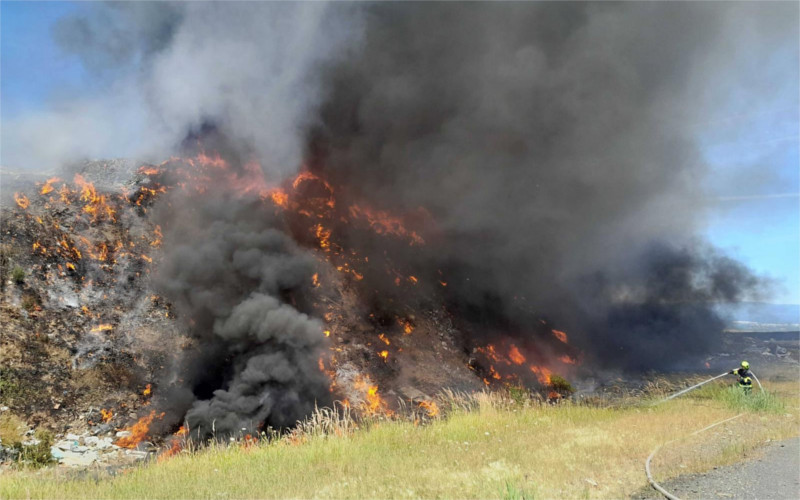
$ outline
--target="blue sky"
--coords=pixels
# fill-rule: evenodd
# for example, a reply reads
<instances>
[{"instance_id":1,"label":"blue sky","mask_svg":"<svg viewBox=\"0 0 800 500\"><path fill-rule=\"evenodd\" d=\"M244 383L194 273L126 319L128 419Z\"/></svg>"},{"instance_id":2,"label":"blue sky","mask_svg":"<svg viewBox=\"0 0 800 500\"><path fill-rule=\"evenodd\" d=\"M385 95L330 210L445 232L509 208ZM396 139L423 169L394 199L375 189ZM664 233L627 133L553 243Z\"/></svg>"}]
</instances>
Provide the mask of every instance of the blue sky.
<instances>
[{"instance_id":1,"label":"blue sky","mask_svg":"<svg viewBox=\"0 0 800 500\"><path fill-rule=\"evenodd\" d=\"M2 110L3 120L45 105L58 92L68 92L90 82L77 58L66 56L52 41L51 28L56 19L83 7L72 2L13 2L1 1L0 6L0 41L2 48L0 89L2 93Z\"/></svg>"},{"instance_id":2,"label":"blue sky","mask_svg":"<svg viewBox=\"0 0 800 500\"><path fill-rule=\"evenodd\" d=\"M767 101L740 99L738 104L717 112L708 122L694 125L706 160L710 167L704 185L709 194L710 209L703 232L709 240L758 272L776 279L781 284L772 302L800 304L800 197L800 164L797 86L788 85L793 94L769 96ZM64 54L53 42L51 29L54 22L66 14L91 7L87 4L67 2L4 2L0 3L0 33L2 48L0 63L0 122L4 126L14 117L50 106L65 96L90 95L102 82L88 76L77 58ZM797 64L795 52L782 53L777 50L770 65Z\"/></svg>"}]
</instances>

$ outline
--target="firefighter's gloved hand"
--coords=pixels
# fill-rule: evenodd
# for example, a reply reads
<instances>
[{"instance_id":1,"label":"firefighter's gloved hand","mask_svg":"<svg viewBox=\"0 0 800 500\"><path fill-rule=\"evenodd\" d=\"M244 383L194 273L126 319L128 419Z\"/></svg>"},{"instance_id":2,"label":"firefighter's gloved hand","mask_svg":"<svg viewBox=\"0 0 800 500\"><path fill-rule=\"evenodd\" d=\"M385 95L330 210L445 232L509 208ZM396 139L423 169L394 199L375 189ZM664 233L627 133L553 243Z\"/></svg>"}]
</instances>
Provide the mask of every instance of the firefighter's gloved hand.
<instances>
[{"instance_id":1,"label":"firefighter's gloved hand","mask_svg":"<svg viewBox=\"0 0 800 500\"><path fill-rule=\"evenodd\" d=\"M735 369L733 370L732 370L728 373L734 375L734 373L735 375L737 370Z\"/></svg>"}]
</instances>

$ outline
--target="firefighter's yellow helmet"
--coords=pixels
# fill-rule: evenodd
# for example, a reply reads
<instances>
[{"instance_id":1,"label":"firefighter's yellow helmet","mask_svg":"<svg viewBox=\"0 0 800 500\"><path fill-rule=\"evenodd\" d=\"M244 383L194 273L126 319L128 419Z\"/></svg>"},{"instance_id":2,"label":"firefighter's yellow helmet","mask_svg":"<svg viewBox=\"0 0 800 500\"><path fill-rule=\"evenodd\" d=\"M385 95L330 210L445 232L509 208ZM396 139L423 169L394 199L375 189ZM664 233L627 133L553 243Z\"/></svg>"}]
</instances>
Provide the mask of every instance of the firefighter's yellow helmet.
<instances>
[{"instance_id":1,"label":"firefighter's yellow helmet","mask_svg":"<svg viewBox=\"0 0 800 500\"><path fill-rule=\"evenodd\" d=\"M741 367L745 369L749 369L750 366L748 362L746 361L742 361L741 363Z\"/></svg>"}]
</instances>

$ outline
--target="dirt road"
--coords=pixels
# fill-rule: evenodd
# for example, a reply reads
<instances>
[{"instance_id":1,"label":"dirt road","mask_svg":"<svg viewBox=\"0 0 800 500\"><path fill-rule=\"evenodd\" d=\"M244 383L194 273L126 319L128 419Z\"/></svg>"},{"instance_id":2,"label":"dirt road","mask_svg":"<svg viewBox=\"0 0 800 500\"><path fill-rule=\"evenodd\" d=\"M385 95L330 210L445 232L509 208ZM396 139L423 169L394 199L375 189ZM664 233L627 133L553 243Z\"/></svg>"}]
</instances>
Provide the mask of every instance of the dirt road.
<instances>
[{"instance_id":1,"label":"dirt road","mask_svg":"<svg viewBox=\"0 0 800 500\"><path fill-rule=\"evenodd\" d=\"M669 492L682 499L715 499L722 498L771 500L795 499L800 498L800 437L789 440L773 443L763 450L763 455L753 460L730 466L721 467L704 474L695 474L683 476L661 484ZM653 489L633 497L637 499L654 499L664 498Z\"/></svg>"}]
</instances>

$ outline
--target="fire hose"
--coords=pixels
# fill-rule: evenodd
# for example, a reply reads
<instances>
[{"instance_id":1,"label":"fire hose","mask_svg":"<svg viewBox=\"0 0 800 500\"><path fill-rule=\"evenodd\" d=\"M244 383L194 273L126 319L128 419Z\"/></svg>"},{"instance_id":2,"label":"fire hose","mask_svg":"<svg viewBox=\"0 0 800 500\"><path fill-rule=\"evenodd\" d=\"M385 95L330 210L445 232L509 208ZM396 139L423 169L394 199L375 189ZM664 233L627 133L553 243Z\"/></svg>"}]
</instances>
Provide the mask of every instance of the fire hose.
<instances>
[{"instance_id":1,"label":"fire hose","mask_svg":"<svg viewBox=\"0 0 800 500\"><path fill-rule=\"evenodd\" d=\"M650 466L652 460L657 452L663 447L682 438L677 438L656 447L648 457L645 464L645 470L647 478L653 488L670 500L680 500L680 498L673 495L666 490L653 479ZM688 436L694 436L717 426L741 417L743 413L737 415L712 424L702 429L696 431Z\"/></svg>"},{"instance_id":2,"label":"fire hose","mask_svg":"<svg viewBox=\"0 0 800 500\"><path fill-rule=\"evenodd\" d=\"M660 401L653 403L653 405L657 405L670 400L688 392L717 379L730 374L730 372L726 372L706 380L687 388L677 392ZM762 393L764 392L763 387L758 379L752 371L750 372L757 383Z\"/></svg>"},{"instance_id":3,"label":"fire hose","mask_svg":"<svg viewBox=\"0 0 800 500\"><path fill-rule=\"evenodd\" d=\"M653 479L650 466L652 460L658 451L663 447L682 438L677 438L656 447L648 457L645 463L645 471L649 482L653 488L670 500L681 500L673 495L663 488ZM670 400L726 375L730 374L730 372L726 372L713 377L687 388L677 392L653 404L656 405ZM723 420L696 431L689 435L694 436L712 428L740 417L744 414L743 413ZM762 393L764 392L763 386L751 370L751 374L756 381Z\"/></svg>"}]
</instances>

